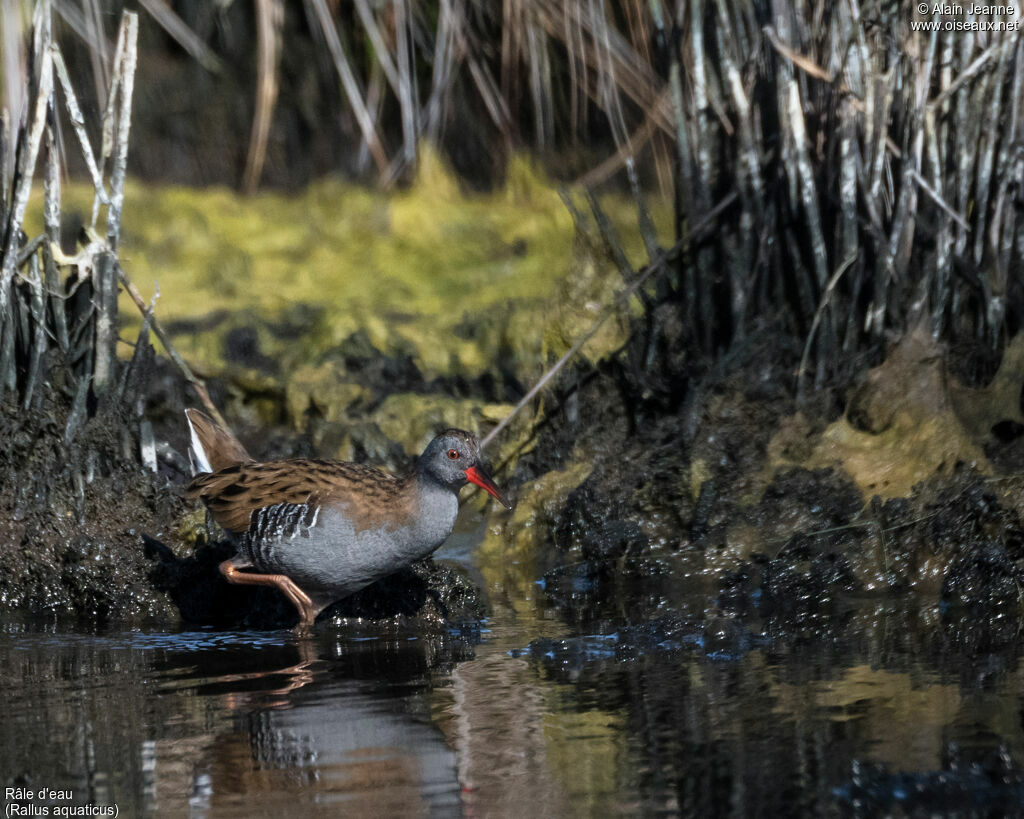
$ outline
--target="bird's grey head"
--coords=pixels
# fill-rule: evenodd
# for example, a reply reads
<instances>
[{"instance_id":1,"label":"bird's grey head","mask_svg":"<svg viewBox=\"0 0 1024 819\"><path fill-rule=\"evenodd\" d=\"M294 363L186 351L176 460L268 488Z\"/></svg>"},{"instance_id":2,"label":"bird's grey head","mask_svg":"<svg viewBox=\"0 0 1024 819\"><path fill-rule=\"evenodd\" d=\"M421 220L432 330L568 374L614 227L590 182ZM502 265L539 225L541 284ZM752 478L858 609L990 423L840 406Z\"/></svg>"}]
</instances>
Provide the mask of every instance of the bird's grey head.
<instances>
[{"instance_id":1,"label":"bird's grey head","mask_svg":"<svg viewBox=\"0 0 1024 819\"><path fill-rule=\"evenodd\" d=\"M511 506L507 499L494 483L483 463L478 442L472 434L458 429L448 429L437 436L430 442L420 458L418 468L420 472L456 492L467 482L471 482L481 487L509 509Z\"/></svg>"}]
</instances>

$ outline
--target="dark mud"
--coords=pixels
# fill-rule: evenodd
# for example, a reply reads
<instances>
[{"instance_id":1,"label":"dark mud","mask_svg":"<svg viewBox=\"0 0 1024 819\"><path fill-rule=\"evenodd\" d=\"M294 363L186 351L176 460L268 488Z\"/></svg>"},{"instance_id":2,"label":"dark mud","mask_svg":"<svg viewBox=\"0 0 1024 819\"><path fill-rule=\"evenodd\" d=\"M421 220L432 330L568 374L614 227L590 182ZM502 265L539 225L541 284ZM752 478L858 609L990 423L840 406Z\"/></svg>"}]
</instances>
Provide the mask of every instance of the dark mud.
<instances>
[{"instance_id":1,"label":"dark mud","mask_svg":"<svg viewBox=\"0 0 1024 819\"><path fill-rule=\"evenodd\" d=\"M0 603L3 608L97 620L111 618L175 618L172 602L151 584L151 565L142 552L142 532L165 538L183 509L179 490L164 476L144 469L139 459L138 421L123 402L105 398L75 430L72 398L55 386L60 374L56 371L36 408L28 411L7 401L0 406Z\"/></svg>"},{"instance_id":2,"label":"dark mud","mask_svg":"<svg viewBox=\"0 0 1024 819\"><path fill-rule=\"evenodd\" d=\"M212 542L201 537L194 546L187 546L180 557L164 543L145 536L145 552L150 561L152 585L169 596L184 622L225 628L269 629L294 626L299 621L295 608L274 589L233 586L225 582L218 572L218 563L234 555L234 547L216 537ZM478 591L465 575L453 568L427 558L335 604L317 622L341 625L363 624L414 631L433 631L476 626L486 613Z\"/></svg>"},{"instance_id":3,"label":"dark mud","mask_svg":"<svg viewBox=\"0 0 1024 819\"><path fill-rule=\"evenodd\" d=\"M700 404L682 400L672 407L636 381L626 359L579 378L563 396L561 417L541 430L541 442L518 468L522 481L569 462L575 452L593 453L593 469L554 516L554 539L562 556L544 578L545 587L569 621L618 631L686 605L686 590L700 589L716 602L705 615L752 613L779 616L796 626L823 617L842 617L850 603L868 595L913 593L1002 632L1006 618L1019 625L1024 597L1024 487L1012 421L995 422L980 443L991 454L992 474L966 462L946 466L914 486L909 496L884 499L863 490L841 466L811 468L792 464L807 459L824 429L845 414L864 428L903 409L894 397L901 385L884 366L871 371L871 377L826 389L801 405L794 394L796 359L770 359L763 350L786 350L768 341L718 373L709 370L690 390L703 396ZM935 395L936 415L944 408L944 395ZM878 434L892 425L879 422ZM1017 395L1024 373L1017 373Z\"/></svg>"}]
</instances>

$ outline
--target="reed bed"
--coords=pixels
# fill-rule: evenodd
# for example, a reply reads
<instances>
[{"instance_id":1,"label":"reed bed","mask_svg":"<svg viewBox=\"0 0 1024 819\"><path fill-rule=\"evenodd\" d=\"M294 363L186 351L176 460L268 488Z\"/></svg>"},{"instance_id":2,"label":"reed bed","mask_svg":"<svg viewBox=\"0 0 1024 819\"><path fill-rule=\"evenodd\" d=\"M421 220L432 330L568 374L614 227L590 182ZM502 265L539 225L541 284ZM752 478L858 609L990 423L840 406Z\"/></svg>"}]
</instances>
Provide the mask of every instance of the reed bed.
<instances>
[{"instance_id":1,"label":"reed bed","mask_svg":"<svg viewBox=\"0 0 1024 819\"><path fill-rule=\"evenodd\" d=\"M663 353L671 346L713 363L769 321L794 337L805 352L795 376L801 394L842 374L912 326L925 325L936 338L998 350L1020 326L1023 237L1017 220L1024 201L1024 65L1019 12L988 19L962 14L937 18L904 4L850 1L784 3L682 0L502 0L408 0L287 3L261 0L250 6L206 4L176 6L144 0L147 17L211 74L221 72L231 55L218 52L216 15L242 14L253 30L252 117L247 161L238 183L248 190L258 186L277 107L295 91L282 67L293 54L308 54L320 71L319 93L336 104L322 127L353 130L353 150L386 186L410 176L424 141L452 144L465 134L466 111L476 112L485 139L499 153L527 147L567 168L582 154L596 158L574 181L587 190L620 179L638 198L638 224L657 274L635 291L647 310L644 368L651 383L679 384L678 357ZM97 98L110 105L104 82L111 64L101 22L111 9L99 0L52 0L63 26L91 45ZM677 210L675 245L665 248L645 216L644 197L654 184L674 196ZM14 234L7 229L3 281L6 292L15 276ZM1 370L11 388L10 344ZM714 230L690 233L714 215ZM643 272L623 269L627 287ZM963 30L984 22L989 30Z\"/></svg>"},{"instance_id":2,"label":"reed bed","mask_svg":"<svg viewBox=\"0 0 1024 819\"><path fill-rule=\"evenodd\" d=\"M820 384L854 351L878 346L887 336L923 323L937 337L981 343L995 350L1019 328L1021 312L1020 269L1024 237L1018 223L1024 180L1024 153L1021 149L1024 66L1021 31L1011 24L1001 31L914 30L934 19L902 4L802 3L763 7L721 0L701 18L702 4L677 5L669 33L675 43L668 76L675 112L680 218L692 219L728 192L739 194L715 240L699 249L679 271L688 319L696 340L709 350L722 349L745 334L760 316L782 313L806 342L799 375ZM952 18L967 24L987 21L962 14ZM1012 23L1021 17L1004 16L986 22Z\"/></svg>"},{"instance_id":3,"label":"reed bed","mask_svg":"<svg viewBox=\"0 0 1024 819\"><path fill-rule=\"evenodd\" d=\"M102 122L101 151L94 152L60 47L53 40L49 4L41 3L36 7L26 65L26 103L17 122L5 112L2 162L4 170L0 207L3 229L3 250L0 284L0 395L15 394L27 410L40 399L39 385L51 348L63 359L76 410L69 419L69 437L84 415L88 395L101 396L116 388L117 299L118 283L117 250L123 204L138 19L126 14L119 30L112 78ZM64 112L95 187L92 217L82 236L62 237L61 194L62 169L57 119ZM29 238L22 229L32 187L40 176L44 193L44 234ZM76 252L66 255L62 249L64 237L79 245Z\"/></svg>"},{"instance_id":4,"label":"reed bed","mask_svg":"<svg viewBox=\"0 0 1024 819\"><path fill-rule=\"evenodd\" d=\"M678 258L654 301L674 301L690 344L713 359L731 348L767 317L782 322L805 346L798 386L821 385L858 352L881 348L889 335L923 323L938 338L979 343L995 351L1020 326L1020 271L1024 239L1017 220L1024 198L1024 69L1020 14L931 16L905 4L850 1L784 3L683 0L566 0L457 0L330 3L307 0L303 7L310 35L334 71L345 104L359 126L361 151L376 165L381 182L389 185L414 166L421 141L443 141L452 112L472 96L498 146L530 146L542 155L564 156L584 147L607 156L575 181L591 188L620 173L638 196L652 179L676 197L679 243L687 244L687 227L725 204L714 232ZM258 24L258 97L244 184L254 188L279 83L273 76L287 42L284 5L265 0L254 6ZM640 204L638 228L645 234L653 265L663 253Z\"/></svg>"},{"instance_id":5,"label":"reed bed","mask_svg":"<svg viewBox=\"0 0 1024 819\"><path fill-rule=\"evenodd\" d=\"M147 306L118 261L134 80L137 61L138 15L123 13L110 63L109 83L104 90L105 105L100 122L91 124L100 136L100 149L95 151L61 47L54 38L50 2L36 4L25 41L21 114L15 119L8 108L4 110L0 159L3 175L0 187L0 223L3 227L0 272L0 401L45 424L54 421L57 407L65 404L63 445L70 446L86 421L104 411L122 420L135 419L123 442L127 454L139 442L142 462L156 471L158 450L149 422L142 417L142 389L151 357L150 333L154 331L204 403L211 406L204 384L194 376L170 343L153 313L153 303ZM61 188L67 152L77 149L93 183L94 195L90 221L74 236L62 222ZM118 356L118 288L125 288L142 312L144 321L130 361L122 365ZM32 237L25 233L26 210L34 187L43 188L43 233ZM48 412L39 412L49 395Z\"/></svg>"}]
</instances>

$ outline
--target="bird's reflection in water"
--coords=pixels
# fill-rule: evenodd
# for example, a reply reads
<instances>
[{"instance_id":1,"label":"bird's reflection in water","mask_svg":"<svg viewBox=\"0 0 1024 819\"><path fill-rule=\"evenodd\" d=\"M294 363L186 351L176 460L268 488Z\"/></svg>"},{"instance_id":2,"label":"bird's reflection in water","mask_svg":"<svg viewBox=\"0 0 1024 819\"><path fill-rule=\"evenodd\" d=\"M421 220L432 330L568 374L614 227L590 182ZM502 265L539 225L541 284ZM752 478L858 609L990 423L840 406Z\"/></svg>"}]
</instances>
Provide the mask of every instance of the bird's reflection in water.
<instances>
[{"instance_id":1,"label":"bird's reflection in water","mask_svg":"<svg viewBox=\"0 0 1024 819\"><path fill-rule=\"evenodd\" d=\"M280 668L262 668L251 671L225 674L218 677L215 682L199 687L200 693L208 696L217 694L219 689L223 690L223 706L232 713L268 709L290 707L289 694L314 682L318 673L327 670L327 662L320 657L319 648L311 639L297 639L294 645L299 662Z\"/></svg>"},{"instance_id":2,"label":"bird's reflection in water","mask_svg":"<svg viewBox=\"0 0 1024 819\"><path fill-rule=\"evenodd\" d=\"M169 683L174 689L188 688L205 703L218 702L220 715L207 744L191 760L190 808L193 815L290 815L300 808L331 814L340 808L368 815L458 811L460 797L455 755L430 717L429 688L447 682L447 671L472 648L445 638L339 641L326 637L290 638L278 645L240 646L215 658L216 672L199 679L171 671ZM171 793L164 803L157 788L155 809L176 803ZM194 650L189 665L210 671L207 662L197 663ZM161 756L158 742L157 767Z\"/></svg>"}]
</instances>

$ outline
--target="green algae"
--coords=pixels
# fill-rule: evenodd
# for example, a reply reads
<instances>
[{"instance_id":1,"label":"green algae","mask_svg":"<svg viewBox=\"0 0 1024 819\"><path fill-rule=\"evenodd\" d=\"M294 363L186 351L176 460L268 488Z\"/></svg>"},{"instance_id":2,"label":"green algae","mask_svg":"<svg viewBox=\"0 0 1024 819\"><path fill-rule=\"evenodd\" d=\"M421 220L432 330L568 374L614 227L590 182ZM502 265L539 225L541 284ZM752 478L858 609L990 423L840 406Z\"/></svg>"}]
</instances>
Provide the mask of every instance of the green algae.
<instances>
[{"instance_id":1,"label":"green algae","mask_svg":"<svg viewBox=\"0 0 1024 819\"><path fill-rule=\"evenodd\" d=\"M984 452L984 440L994 424L1008 412L1013 420L1020 416L1019 387L1008 389L1011 380L1002 375L986 390L970 390L955 384L948 372L941 348L928 331L919 326L906 334L878 367L871 369L850 397L845 414L816 436L795 418L782 425L768 449L776 459L767 465L768 471L794 464L808 468L839 467L851 476L866 497L897 498L909 496L915 486L935 475L951 476L963 464L980 473L992 474L992 466ZM1008 365L1013 366L1021 359L1022 344L1015 341L1009 348ZM800 462L788 459L799 454L807 455Z\"/></svg>"},{"instance_id":2,"label":"green algae","mask_svg":"<svg viewBox=\"0 0 1024 819\"><path fill-rule=\"evenodd\" d=\"M260 351L287 366L309 360L360 330L385 354L411 353L426 377L454 373L474 377L493 367L499 349L530 371L538 369L538 357L565 345L620 283L612 263L592 252L582 260L571 215L553 186L522 159L511 162L505 188L487 195L465 193L434 153L426 150L414 185L391 195L330 179L319 181L297 196L272 191L245 197L223 188L197 189L128 183L121 249L122 266L148 300L158 285L157 317L173 327L187 328L174 334L174 343L201 372L222 372L224 333L257 319L271 323L296 306L317 307L320 319L304 330L301 340L260 332ZM91 211L91 189L75 183L65 188L65 210ZM613 221L625 226L636 223L632 201L611 196L605 206ZM637 265L644 259L638 231L623 228L627 253ZM137 322L136 309L126 298L121 304L127 334ZM653 208L657 224L669 236L669 208ZM582 308L582 316L570 322L566 314L572 305ZM587 276L568 287L566 282L581 271ZM551 333L543 332L555 320L565 325ZM209 319L199 330L194 322Z\"/></svg>"},{"instance_id":3,"label":"green algae","mask_svg":"<svg viewBox=\"0 0 1024 819\"><path fill-rule=\"evenodd\" d=\"M228 387L228 409L237 420L258 427L285 421L308 433L325 455L396 461L389 440L416 454L439 428L458 425L482 434L511 410L511 406L444 395L445 387L415 394L436 378L454 378L464 385L486 375L528 387L594 323L624 284L618 266L597 235L578 229L557 188L523 158L511 161L503 188L489 194L467 193L433 151L424 150L416 180L408 189L388 194L332 179L321 180L297 195L270 191L247 197L223 188L195 189L128 182L120 252L121 265L147 301L157 292L156 314L189 364L203 377L219 376ZM370 384L349 370L345 358L354 338L373 356L411 362L419 376L416 384ZM638 268L646 259L633 200L613 194L602 205L621 236L630 262ZM622 317L607 322L580 354L593 362L621 347L627 336ZM524 451L528 426L522 418L486 454L498 465ZM92 188L72 183L64 188L63 211L87 216L92 208ZM121 338L132 342L141 321L134 303L121 295ZM669 203L650 203L656 225L666 239L672 234ZM41 230L40 202L36 200L27 228Z\"/></svg>"},{"instance_id":4,"label":"green algae","mask_svg":"<svg viewBox=\"0 0 1024 819\"><path fill-rule=\"evenodd\" d=\"M388 438L401 444L408 453L420 453L440 429L451 428L464 429L478 435L507 416L512 409L511 405L486 403L471 399L457 399L439 395L424 395L413 393L398 393L388 396L370 417Z\"/></svg>"},{"instance_id":5,"label":"green algae","mask_svg":"<svg viewBox=\"0 0 1024 819\"><path fill-rule=\"evenodd\" d=\"M349 381L344 367L337 361L326 361L318 365L303 364L291 372L286 389L286 405L289 417L296 429L304 429L307 415L313 408L327 423L338 423L344 420L350 410L368 397L368 390L361 385Z\"/></svg>"}]
</instances>

